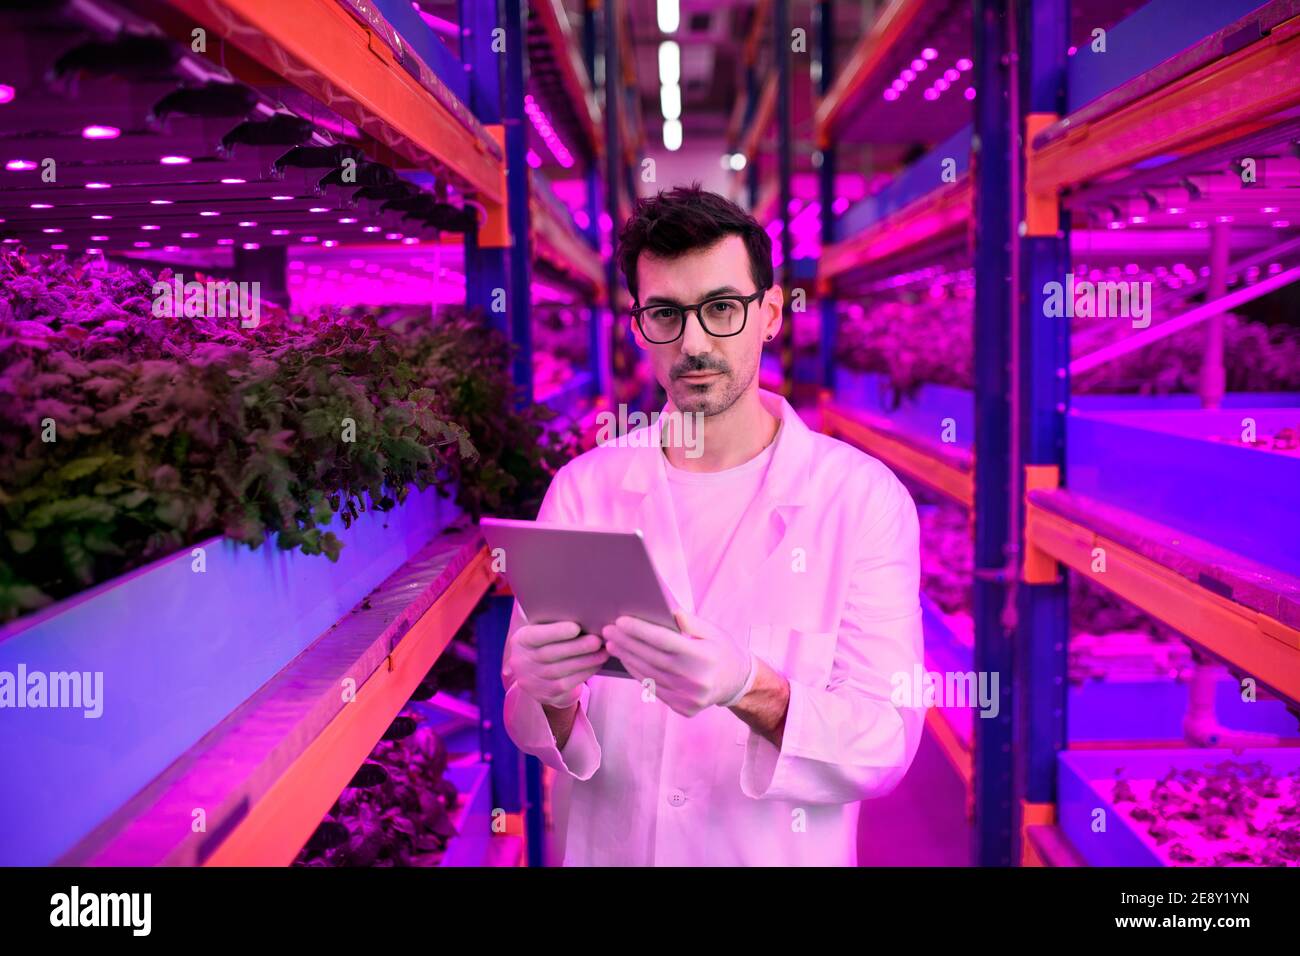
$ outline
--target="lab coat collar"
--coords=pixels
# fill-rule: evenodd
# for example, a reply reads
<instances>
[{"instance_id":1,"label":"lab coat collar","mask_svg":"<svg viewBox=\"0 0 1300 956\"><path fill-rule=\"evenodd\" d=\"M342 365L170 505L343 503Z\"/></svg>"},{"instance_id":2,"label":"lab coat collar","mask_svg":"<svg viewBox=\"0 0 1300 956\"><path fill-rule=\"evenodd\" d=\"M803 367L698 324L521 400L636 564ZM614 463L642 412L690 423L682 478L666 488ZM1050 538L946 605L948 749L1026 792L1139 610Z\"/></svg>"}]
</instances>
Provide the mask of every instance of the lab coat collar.
<instances>
[{"instance_id":1,"label":"lab coat collar","mask_svg":"<svg viewBox=\"0 0 1300 956\"><path fill-rule=\"evenodd\" d=\"M811 431L783 396L760 388L758 394L760 401L769 412L780 419L782 423L764 486L764 495L772 505L800 506L807 502L809 463L812 441ZM666 481L666 464L662 449L657 440L639 445L631 459L622 483L623 490L632 493L648 493L658 481ZM650 427L661 435L665 417L671 409L671 403L666 403L657 421Z\"/></svg>"},{"instance_id":2,"label":"lab coat collar","mask_svg":"<svg viewBox=\"0 0 1300 956\"><path fill-rule=\"evenodd\" d=\"M752 533L734 538L723 560L733 560L741 553L767 560L783 544L792 521L791 512L807 502L813 434L783 396L760 389L758 395L765 408L782 421L760 495L750 513L754 519ZM656 561L663 582L679 607L699 614L697 603L707 596L692 594L683 546L675 518L664 453L656 440L635 445L622 484L622 490L632 496L638 523L652 555L666 556L667 562ZM670 405L666 404L655 424L647 427L661 430Z\"/></svg>"}]
</instances>

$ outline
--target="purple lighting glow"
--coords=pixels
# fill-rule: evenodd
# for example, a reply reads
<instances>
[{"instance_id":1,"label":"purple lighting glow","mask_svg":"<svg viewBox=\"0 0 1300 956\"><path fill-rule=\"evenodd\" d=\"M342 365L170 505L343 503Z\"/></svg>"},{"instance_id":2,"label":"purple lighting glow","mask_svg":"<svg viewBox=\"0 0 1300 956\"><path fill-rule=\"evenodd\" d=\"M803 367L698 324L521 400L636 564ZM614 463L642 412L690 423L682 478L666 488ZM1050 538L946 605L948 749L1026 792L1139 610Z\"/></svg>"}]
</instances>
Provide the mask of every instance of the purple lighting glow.
<instances>
[{"instance_id":1,"label":"purple lighting glow","mask_svg":"<svg viewBox=\"0 0 1300 956\"><path fill-rule=\"evenodd\" d=\"M15 159L7 162L5 168L9 171L28 171L36 168L36 162L22 159Z\"/></svg>"},{"instance_id":2,"label":"purple lighting glow","mask_svg":"<svg viewBox=\"0 0 1300 956\"><path fill-rule=\"evenodd\" d=\"M16 95L15 87L5 84L0 84L0 105L6 104L13 101Z\"/></svg>"},{"instance_id":3,"label":"purple lighting glow","mask_svg":"<svg viewBox=\"0 0 1300 956\"><path fill-rule=\"evenodd\" d=\"M562 167L571 168L574 164L573 156L561 140L550 122L541 106L536 102L533 96L530 94L525 96L524 108L535 128Z\"/></svg>"},{"instance_id":4,"label":"purple lighting glow","mask_svg":"<svg viewBox=\"0 0 1300 956\"><path fill-rule=\"evenodd\" d=\"M167 155L160 158L159 162L164 165L182 165L192 163L189 157L178 155Z\"/></svg>"},{"instance_id":5,"label":"purple lighting glow","mask_svg":"<svg viewBox=\"0 0 1300 956\"><path fill-rule=\"evenodd\" d=\"M89 125L84 127L81 134L83 138L91 140L112 139L118 138L121 133L120 129L115 127L103 125Z\"/></svg>"}]
</instances>

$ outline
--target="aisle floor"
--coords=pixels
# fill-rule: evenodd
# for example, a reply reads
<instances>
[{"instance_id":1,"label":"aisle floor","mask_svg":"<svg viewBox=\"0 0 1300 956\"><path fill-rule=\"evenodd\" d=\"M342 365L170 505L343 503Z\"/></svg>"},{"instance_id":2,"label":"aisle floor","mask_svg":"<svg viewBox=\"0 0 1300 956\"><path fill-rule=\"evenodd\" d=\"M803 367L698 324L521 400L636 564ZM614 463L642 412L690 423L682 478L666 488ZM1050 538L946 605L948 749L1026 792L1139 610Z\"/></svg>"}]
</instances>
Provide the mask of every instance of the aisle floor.
<instances>
[{"instance_id":1,"label":"aisle floor","mask_svg":"<svg viewBox=\"0 0 1300 956\"><path fill-rule=\"evenodd\" d=\"M858 838L859 866L970 866L972 830L965 813L966 795L964 786L927 727L912 768L897 789L886 797L864 803L860 817Z\"/></svg>"}]
</instances>

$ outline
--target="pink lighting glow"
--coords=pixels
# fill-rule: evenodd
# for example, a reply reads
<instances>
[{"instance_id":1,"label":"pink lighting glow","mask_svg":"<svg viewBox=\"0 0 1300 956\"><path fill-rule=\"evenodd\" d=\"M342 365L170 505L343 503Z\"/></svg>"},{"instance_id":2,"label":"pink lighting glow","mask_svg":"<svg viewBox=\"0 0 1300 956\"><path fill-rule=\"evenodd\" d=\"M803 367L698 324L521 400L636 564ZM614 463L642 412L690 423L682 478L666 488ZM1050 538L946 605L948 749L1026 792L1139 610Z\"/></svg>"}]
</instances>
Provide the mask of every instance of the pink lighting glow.
<instances>
[{"instance_id":1,"label":"pink lighting glow","mask_svg":"<svg viewBox=\"0 0 1300 956\"><path fill-rule=\"evenodd\" d=\"M976 91L974 87L968 87L964 92L964 98L969 101L976 99Z\"/></svg>"},{"instance_id":2,"label":"pink lighting glow","mask_svg":"<svg viewBox=\"0 0 1300 956\"><path fill-rule=\"evenodd\" d=\"M85 188L90 189L107 189L111 188L111 184L100 182L90 182L85 185Z\"/></svg>"},{"instance_id":3,"label":"pink lighting glow","mask_svg":"<svg viewBox=\"0 0 1300 956\"><path fill-rule=\"evenodd\" d=\"M91 140L112 139L118 138L121 133L120 129L115 127L103 125L89 125L84 127L81 134L83 138Z\"/></svg>"},{"instance_id":4,"label":"pink lighting glow","mask_svg":"<svg viewBox=\"0 0 1300 956\"><path fill-rule=\"evenodd\" d=\"M92 214L90 218L93 220L102 221L111 220L112 216L108 214Z\"/></svg>"},{"instance_id":5,"label":"pink lighting glow","mask_svg":"<svg viewBox=\"0 0 1300 956\"><path fill-rule=\"evenodd\" d=\"M173 201L165 199L155 199L150 201L150 204L155 205L171 205Z\"/></svg>"},{"instance_id":6,"label":"pink lighting glow","mask_svg":"<svg viewBox=\"0 0 1300 956\"><path fill-rule=\"evenodd\" d=\"M234 177L220 179L222 184L244 184L247 182L245 179Z\"/></svg>"},{"instance_id":7,"label":"pink lighting glow","mask_svg":"<svg viewBox=\"0 0 1300 956\"><path fill-rule=\"evenodd\" d=\"M217 240L216 244L220 246L234 245L234 240L231 238L221 238Z\"/></svg>"},{"instance_id":8,"label":"pink lighting glow","mask_svg":"<svg viewBox=\"0 0 1300 956\"><path fill-rule=\"evenodd\" d=\"M287 201L293 199L294 197L287 195L274 195L269 198L275 201Z\"/></svg>"},{"instance_id":9,"label":"pink lighting glow","mask_svg":"<svg viewBox=\"0 0 1300 956\"><path fill-rule=\"evenodd\" d=\"M957 69L963 72L967 71L973 68L973 61L968 58L961 58L956 63Z\"/></svg>"},{"instance_id":10,"label":"pink lighting glow","mask_svg":"<svg viewBox=\"0 0 1300 956\"><path fill-rule=\"evenodd\" d=\"M28 171L36 168L36 162L22 159L15 159L7 162L5 166L6 170L11 171Z\"/></svg>"},{"instance_id":11,"label":"pink lighting glow","mask_svg":"<svg viewBox=\"0 0 1300 956\"><path fill-rule=\"evenodd\" d=\"M254 227L258 224L254 221L242 221L237 224L241 227Z\"/></svg>"},{"instance_id":12,"label":"pink lighting glow","mask_svg":"<svg viewBox=\"0 0 1300 956\"><path fill-rule=\"evenodd\" d=\"M103 242L109 240L109 236L105 235L92 235L90 240L95 241Z\"/></svg>"},{"instance_id":13,"label":"pink lighting glow","mask_svg":"<svg viewBox=\"0 0 1300 956\"><path fill-rule=\"evenodd\" d=\"M940 93L937 89L929 88L924 91L923 96L928 101L933 101L939 99Z\"/></svg>"},{"instance_id":14,"label":"pink lighting glow","mask_svg":"<svg viewBox=\"0 0 1300 956\"><path fill-rule=\"evenodd\" d=\"M929 47L922 50L921 55L922 59L929 61L936 59L938 57L938 53L936 49Z\"/></svg>"},{"instance_id":15,"label":"pink lighting glow","mask_svg":"<svg viewBox=\"0 0 1300 956\"><path fill-rule=\"evenodd\" d=\"M192 163L189 157L178 155L167 155L160 158L160 163L164 165L182 165Z\"/></svg>"},{"instance_id":16,"label":"pink lighting glow","mask_svg":"<svg viewBox=\"0 0 1300 956\"><path fill-rule=\"evenodd\" d=\"M574 158L562 141L550 122L541 106L536 102L533 96L530 94L525 96L524 108L538 133L561 166L567 169L574 165Z\"/></svg>"},{"instance_id":17,"label":"pink lighting glow","mask_svg":"<svg viewBox=\"0 0 1300 956\"><path fill-rule=\"evenodd\" d=\"M543 163L541 157L531 148L527 150L526 157L526 161L530 167L536 169L541 167Z\"/></svg>"},{"instance_id":18,"label":"pink lighting glow","mask_svg":"<svg viewBox=\"0 0 1300 956\"><path fill-rule=\"evenodd\" d=\"M15 87L5 84L0 84L0 105L6 104L13 101L16 95Z\"/></svg>"},{"instance_id":19,"label":"pink lighting glow","mask_svg":"<svg viewBox=\"0 0 1300 956\"><path fill-rule=\"evenodd\" d=\"M884 99L888 101L896 101L900 95L899 91L891 87L886 89L883 93Z\"/></svg>"},{"instance_id":20,"label":"pink lighting glow","mask_svg":"<svg viewBox=\"0 0 1300 956\"><path fill-rule=\"evenodd\" d=\"M42 203L31 203L30 206L31 209L50 209L54 207L50 204Z\"/></svg>"},{"instance_id":21,"label":"pink lighting glow","mask_svg":"<svg viewBox=\"0 0 1300 956\"><path fill-rule=\"evenodd\" d=\"M289 230L281 228L271 230L271 234L277 236L284 236L289 234Z\"/></svg>"},{"instance_id":22,"label":"pink lighting glow","mask_svg":"<svg viewBox=\"0 0 1300 956\"><path fill-rule=\"evenodd\" d=\"M183 232L180 234L182 239L194 239L199 238L199 233L195 232Z\"/></svg>"}]
</instances>

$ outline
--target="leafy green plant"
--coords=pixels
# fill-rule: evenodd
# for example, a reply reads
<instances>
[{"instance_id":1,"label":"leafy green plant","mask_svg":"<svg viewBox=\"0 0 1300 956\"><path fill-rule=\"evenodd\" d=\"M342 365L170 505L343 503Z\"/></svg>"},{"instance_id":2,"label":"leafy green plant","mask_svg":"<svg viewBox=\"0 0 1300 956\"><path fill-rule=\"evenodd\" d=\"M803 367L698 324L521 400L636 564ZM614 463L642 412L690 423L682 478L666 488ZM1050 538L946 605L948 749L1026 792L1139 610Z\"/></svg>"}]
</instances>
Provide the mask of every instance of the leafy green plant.
<instances>
[{"instance_id":1,"label":"leafy green plant","mask_svg":"<svg viewBox=\"0 0 1300 956\"><path fill-rule=\"evenodd\" d=\"M17 616L218 533L256 548L273 532L279 547L337 558L341 544L331 527L336 513L345 528L366 507L389 510L414 488L435 486L471 512L528 513L566 452L542 426L542 412L512 410L504 338L466 315L455 315L433 328L384 328L370 315L326 314L298 320L275 314L255 328L241 328L238 319L158 317L152 314L152 274L5 252L0 264L0 621Z\"/></svg>"}]
</instances>

